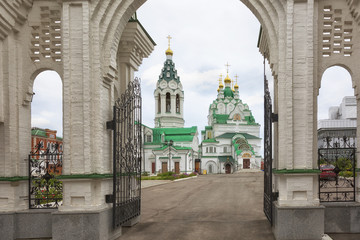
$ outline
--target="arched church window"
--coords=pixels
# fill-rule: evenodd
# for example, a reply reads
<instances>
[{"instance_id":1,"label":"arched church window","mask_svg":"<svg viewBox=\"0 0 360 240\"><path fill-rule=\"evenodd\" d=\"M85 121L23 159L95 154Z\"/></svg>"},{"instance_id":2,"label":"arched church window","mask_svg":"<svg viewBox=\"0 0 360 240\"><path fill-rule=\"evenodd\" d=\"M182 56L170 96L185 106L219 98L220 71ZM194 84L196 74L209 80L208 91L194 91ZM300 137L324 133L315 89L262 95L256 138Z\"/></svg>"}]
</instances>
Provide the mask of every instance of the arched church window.
<instances>
[{"instance_id":1,"label":"arched church window","mask_svg":"<svg viewBox=\"0 0 360 240\"><path fill-rule=\"evenodd\" d=\"M168 72L167 71L166 75L169 79L170 76L170 73Z\"/></svg>"},{"instance_id":2,"label":"arched church window","mask_svg":"<svg viewBox=\"0 0 360 240\"><path fill-rule=\"evenodd\" d=\"M166 93L166 112L171 112L171 102L170 93Z\"/></svg>"},{"instance_id":3,"label":"arched church window","mask_svg":"<svg viewBox=\"0 0 360 240\"><path fill-rule=\"evenodd\" d=\"M158 97L158 113L161 113L161 97L159 92Z\"/></svg>"},{"instance_id":4,"label":"arched church window","mask_svg":"<svg viewBox=\"0 0 360 240\"><path fill-rule=\"evenodd\" d=\"M233 120L241 120L241 118L240 114L235 114L233 118Z\"/></svg>"},{"instance_id":5,"label":"arched church window","mask_svg":"<svg viewBox=\"0 0 360 240\"><path fill-rule=\"evenodd\" d=\"M176 96L176 113L180 113L180 98L178 93Z\"/></svg>"}]
</instances>

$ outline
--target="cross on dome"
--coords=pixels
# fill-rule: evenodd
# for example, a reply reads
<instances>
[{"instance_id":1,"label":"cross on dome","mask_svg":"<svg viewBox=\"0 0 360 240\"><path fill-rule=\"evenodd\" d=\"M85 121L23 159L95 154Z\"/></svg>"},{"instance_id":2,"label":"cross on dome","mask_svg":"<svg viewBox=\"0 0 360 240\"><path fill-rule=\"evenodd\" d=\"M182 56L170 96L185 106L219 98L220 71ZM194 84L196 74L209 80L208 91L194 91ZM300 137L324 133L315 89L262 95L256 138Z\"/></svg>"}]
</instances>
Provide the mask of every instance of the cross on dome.
<instances>
[{"instance_id":1,"label":"cross on dome","mask_svg":"<svg viewBox=\"0 0 360 240\"><path fill-rule=\"evenodd\" d=\"M166 51L166 55L171 55L172 57L173 53L173 52L170 48L170 41L172 38L169 34L167 38L168 38L168 49Z\"/></svg>"}]
</instances>

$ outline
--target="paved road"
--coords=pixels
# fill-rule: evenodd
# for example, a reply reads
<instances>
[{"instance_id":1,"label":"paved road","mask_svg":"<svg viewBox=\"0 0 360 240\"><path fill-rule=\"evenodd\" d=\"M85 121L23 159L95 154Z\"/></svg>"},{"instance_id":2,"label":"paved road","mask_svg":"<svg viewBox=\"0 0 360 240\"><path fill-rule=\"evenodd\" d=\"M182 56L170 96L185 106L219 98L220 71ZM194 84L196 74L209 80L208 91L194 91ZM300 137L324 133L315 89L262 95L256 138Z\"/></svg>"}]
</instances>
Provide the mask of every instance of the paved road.
<instances>
[{"instance_id":1,"label":"paved road","mask_svg":"<svg viewBox=\"0 0 360 240\"><path fill-rule=\"evenodd\" d=\"M274 240L270 225L262 212L263 192L262 194L263 178L263 172L256 173L246 173L227 175L204 175L197 178L184 181L174 182L157 186L146 188L142 190L142 214L140 223L130 228L123 228L123 236L118 240L132 240L153 239L160 240L164 239L179 240L187 240L192 239L203 240L225 240L229 239L254 240Z\"/></svg>"}]
</instances>

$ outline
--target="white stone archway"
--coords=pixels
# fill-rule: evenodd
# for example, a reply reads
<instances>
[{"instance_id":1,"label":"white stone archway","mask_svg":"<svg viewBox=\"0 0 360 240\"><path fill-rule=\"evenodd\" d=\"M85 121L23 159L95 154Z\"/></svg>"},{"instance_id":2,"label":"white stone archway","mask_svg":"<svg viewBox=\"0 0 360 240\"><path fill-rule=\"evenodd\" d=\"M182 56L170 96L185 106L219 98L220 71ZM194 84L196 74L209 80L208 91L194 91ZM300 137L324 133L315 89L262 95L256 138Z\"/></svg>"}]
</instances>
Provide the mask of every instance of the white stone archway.
<instances>
[{"instance_id":1,"label":"white stone archway","mask_svg":"<svg viewBox=\"0 0 360 240\"><path fill-rule=\"evenodd\" d=\"M29 120L32 91L31 76L42 69L55 69L63 78L64 132L64 161L63 172L67 177L64 181L64 204L53 217L54 222L73 218L73 211L79 211L77 217L84 218L94 213L99 220L101 214L109 214L109 206L105 201L105 195L111 193L111 179L107 177L111 170L111 148L103 148L111 143L111 133L106 130L105 122L111 119L111 107L117 92L123 92L127 83L133 79L133 73L141 63L142 59L151 53L154 43L139 25L128 20L146 0L65 0L61 1L27 0L4 0L0 6L3 16L0 20L0 145L0 187L1 195L0 210L9 213L0 217L8 220L13 219L17 211L27 210L27 190L26 186L27 167L26 160L30 145L30 124ZM274 229L275 236L279 239L313 238L320 239L323 232L324 211L318 200L316 129L316 101L322 72L328 67L334 65L346 66L353 77L353 87L358 98L359 69L356 61L359 57L359 10L358 1L314 0L299 1L295 0L241 0L257 17L263 28L259 43L260 52L267 57L275 80L274 93L274 111L279 117L274 126L274 182L273 191L280 194L274 206L276 218ZM290 224L287 217L299 210L311 215L297 215L298 222ZM107 239L119 234L109 231L103 232L96 239ZM343 33L336 35L335 17L342 25ZM53 231L53 238L58 239L63 230L59 227ZM99 229L110 224L105 220L99 223ZM74 226L65 226L68 232L77 231ZM310 221L312 214L316 215L317 225ZM289 231L298 228L297 234ZM357 202L360 197L357 186ZM18 233L13 237L24 237ZM85 223L79 228L86 229ZM342 45L336 45L340 39ZM331 20L331 24L323 24ZM304 159L304 152L308 153ZM358 187L360 182L357 176Z\"/></svg>"}]
</instances>

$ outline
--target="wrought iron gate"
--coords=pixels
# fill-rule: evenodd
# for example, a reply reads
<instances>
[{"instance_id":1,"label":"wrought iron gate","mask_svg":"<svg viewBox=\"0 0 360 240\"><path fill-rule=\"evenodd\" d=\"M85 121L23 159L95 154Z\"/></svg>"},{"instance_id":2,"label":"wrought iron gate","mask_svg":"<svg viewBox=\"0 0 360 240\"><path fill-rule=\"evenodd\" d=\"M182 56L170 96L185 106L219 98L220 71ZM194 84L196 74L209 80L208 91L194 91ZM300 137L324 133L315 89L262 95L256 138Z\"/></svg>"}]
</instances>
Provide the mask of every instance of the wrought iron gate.
<instances>
[{"instance_id":1,"label":"wrought iron gate","mask_svg":"<svg viewBox=\"0 0 360 240\"><path fill-rule=\"evenodd\" d=\"M141 93L140 80L136 77L134 81L130 82L127 89L115 103L113 110L113 120L107 123L107 128L113 130L113 227L116 228L136 217L140 215L141 191L141 174L142 142L141 126L142 121L141 116Z\"/></svg>"},{"instance_id":2,"label":"wrought iron gate","mask_svg":"<svg viewBox=\"0 0 360 240\"><path fill-rule=\"evenodd\" d=\"M264 67L264 199L263 204L264 202L263 210L271 225L273 225L273 201L275 201L279 193L274 193L272 189L272 123L278 121L278 115L272 112L272 101L268 81L266 77L265 70L265 61L266 57L264 54L264 63L263 61Z\"/></svg>"},{"instance_id":3,"label":"wrought iron gate","mask_svg":"<svg viewBox=\"0 0 360 240\"><path fill-rule=\"evenodd\" d=\"M58 143L49 144L46 149L42 146L45 144L41 140L36 146L34 151L30 152L28 161L29 165L29 209L59 208L57 207L62 204L63 195L62 182L57 179L57 176L61 175L62 169L62 151L59 151L59 147Z\"/></svg>"},{"instance_id":4,"label":"wrought iron gate","mask_svg":"<svg viewBox=\"0 0 360 240\"><path fill-rule=\"evenodd\" d=\"M345 136L341 138L333 137L325 137L322 144L318 150L319 167L321 171L319 178L319 198L321 202L348 202L355 201L355 171L356 165L355 154L356 156L355 140Z\"/></svg>"}]
</instances>

